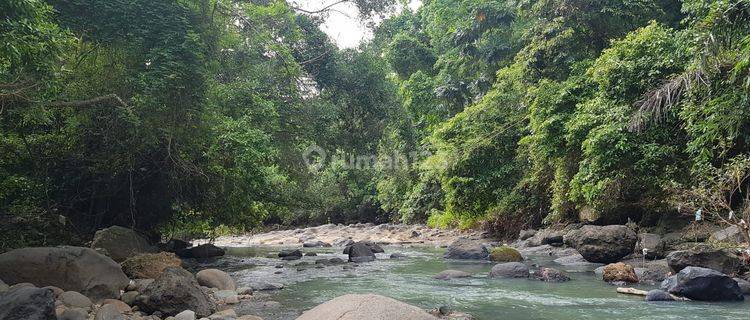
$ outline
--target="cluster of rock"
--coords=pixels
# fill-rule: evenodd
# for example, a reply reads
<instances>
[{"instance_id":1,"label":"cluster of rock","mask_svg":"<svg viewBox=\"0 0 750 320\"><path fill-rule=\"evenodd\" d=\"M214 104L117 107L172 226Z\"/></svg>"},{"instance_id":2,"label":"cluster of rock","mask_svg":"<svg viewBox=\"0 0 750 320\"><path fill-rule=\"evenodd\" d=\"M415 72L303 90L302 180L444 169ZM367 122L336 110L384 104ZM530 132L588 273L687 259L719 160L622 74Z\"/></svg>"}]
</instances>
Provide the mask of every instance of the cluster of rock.
<instances>
[{"instance_id":1,"label":"cluster of rock","mask_svg":"<svg viewBox=\"0 0 750 320\"><path fill-rule=\"evenodd\" d=\"M214 239L214 243L224 247L254 245L287 246L301 245L305 247L343 247L353 243L367 241L391 244L414 244L445 245L461 235L479 235L481 232L437 229L422 225L392 224L391 223L376 225L371 223L346 224L327 224L313 227L284 230L278 230L257 234L227 236Z\"/></svg>"},{"instance_id":2,"label":"cluster of rock","mask_svg":"<svg viewBox=\"0 0 750 320\"><path fill-rule=\"evenodd\" d=\"M625 225L613 225L603 226L585 225L573 227L567 230L524 230L519 233L519 241L514 245L529 253L557 255L562 256L554 261L564 265L603 264L594 271L605 281L622 286L634 283L661 283L660 288L648 293L646 300L653 301L684 299L711 301L735 301L743 299L743 294L750 294L748 281L731 275L740 275L748 271L749 267L736 250L717 248L705 243L689 245L684 240L684 235L674 233L663 236L651 233L636 233ZM509 277L519 277L523 275L523 266L506 264L493 267L493 272L505 274ZM737 241L741 239L729 228L715 232L712 236L703 236L702 239L733 240Z\"/></svg>"},{"instance_id":3,"label":"cluster of rock","mask_svg":"<svg viewBox=\"0 0 750 320\"><path fill-rule=\"evenodd\" d=\"M112 227L97 232L91 244L92 248L60 246L54 247L21 248L0 255L0 320L20 319L39 320L154 320L229 319L258 320L253 316L238 317L230 306L252 297L252 288L238 288L230 276L224 272L216 269L203 270L194 275L182 268L182 261L175 253L159 251L167 248L184 256L204 258L224 253L208 245L193 247L173 241L160 246L152 246L143 236L132 230L120 227Z\"/></svg>"}]
</instances>

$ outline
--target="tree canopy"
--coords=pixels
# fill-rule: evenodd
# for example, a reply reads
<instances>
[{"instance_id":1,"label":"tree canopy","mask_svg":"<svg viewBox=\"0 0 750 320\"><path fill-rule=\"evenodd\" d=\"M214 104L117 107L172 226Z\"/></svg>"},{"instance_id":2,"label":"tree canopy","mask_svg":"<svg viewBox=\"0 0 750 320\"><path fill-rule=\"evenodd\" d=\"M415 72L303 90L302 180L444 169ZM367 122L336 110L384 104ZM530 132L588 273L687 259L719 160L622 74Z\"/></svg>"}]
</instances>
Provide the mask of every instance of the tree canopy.
<instances>
[{"instance_id":1,"label":"tree canopy","mask_svg":"<svg viewBox=\"0 0 750 320\"><path fill-rule=\"evenodd\" d=\"M7 0L0 5L0 215L7 223L2 248L55 242L47 233L85 235L114 224L189 236L244 230L273 224L292 225L365 221L425 222L440 227L484 227L503 236L543 223L653 221L694 208L711 208L717 215L738 211L748 215L748 180L739 173L750 165L750 0L628 0L606 1L552 0L425 0L416 11L393 0L353 0L361 17L374 25L373 36L354 49L339 49L320 28L333 5L310 11L284 1L190 0L169 1L121 0ZM736 189L706 188L732 172L740 176ZM311 150L321 165L310 166Z\"/></svg>"}]
</instances>

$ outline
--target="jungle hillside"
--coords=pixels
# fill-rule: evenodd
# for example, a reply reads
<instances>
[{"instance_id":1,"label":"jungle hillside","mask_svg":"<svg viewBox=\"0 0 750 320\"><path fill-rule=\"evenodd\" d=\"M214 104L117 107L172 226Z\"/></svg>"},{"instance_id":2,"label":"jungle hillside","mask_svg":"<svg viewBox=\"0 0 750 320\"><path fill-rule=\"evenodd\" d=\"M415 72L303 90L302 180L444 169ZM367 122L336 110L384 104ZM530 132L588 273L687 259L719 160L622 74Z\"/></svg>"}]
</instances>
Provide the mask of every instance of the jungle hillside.
<instances>
[{"instance_id":1,"label":"jungle hillside","mask_svg":"<svg viewBox=\"0 0 750 320\"><path fill-rule=\"evenodd\" d=\"M115 225L136 229L157 237L212 237L264 229L339 223L423 223L436 228L481 229L501 238L516 237L521 229L570 223L664 225L698 218L736 227L750 235L750 0L424 0L416 10L397 0L341 0L354 6L373 35L354 48L341 48L320 28L328 15L335 14L335 5L311 11L284 0L0 0L0 252L21 247L84 243L96 230Z\"/></svg>"}]
</instances>

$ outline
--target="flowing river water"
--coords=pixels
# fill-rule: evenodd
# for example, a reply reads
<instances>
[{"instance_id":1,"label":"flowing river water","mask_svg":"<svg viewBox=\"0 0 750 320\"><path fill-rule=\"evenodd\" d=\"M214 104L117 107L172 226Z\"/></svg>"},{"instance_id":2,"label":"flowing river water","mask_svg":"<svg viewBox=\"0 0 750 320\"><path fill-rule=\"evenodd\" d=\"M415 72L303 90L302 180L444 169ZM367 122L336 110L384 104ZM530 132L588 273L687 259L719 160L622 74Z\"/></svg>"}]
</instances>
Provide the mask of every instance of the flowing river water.
<instances>
[{"instance_id":1,"label":"flowing river water","mask_svg":"<svg viewBox=\"0 0 750 320\"><path fill-rule=\"evenodd\" d=\"M352 264L317 266L315 260L337 257L346 259L339 248L304 249L303 252L315 252L318 256L305 256L301 260L286 262L273 257L280 247L242 247L228 248L227 256L200 266L220 268L229 272L241 286L260 283L282 283L285 289L255 293L257 298L237 307L239 314L255 314L269 320L281 320L294 319L305 310L338 296L349 293L375 293L391 297L426 309L447 306L453 310L472 314L477 320L506 319L553 319L557 320L582 319L750 319L750 301L735 303L675 302L645 302L642 297L615 293L616 288L598 279L593 272L594 266L564 266L554 263L550 256L529 256L525 262L530 265L550 266L567 272L573 280L563 283L551 283L521 279L490 279L486 276L493 264L447 260L442 258L443 248L388 246L375 262L360 264L354 268ZM446 281L433 279L434 275L446 269L454 269L474 273L473 277ZM407 257L400 259L389 259L390 254L398 252ZM638 286L646 291L654 286Z\"/></svg>"}]
</instances>

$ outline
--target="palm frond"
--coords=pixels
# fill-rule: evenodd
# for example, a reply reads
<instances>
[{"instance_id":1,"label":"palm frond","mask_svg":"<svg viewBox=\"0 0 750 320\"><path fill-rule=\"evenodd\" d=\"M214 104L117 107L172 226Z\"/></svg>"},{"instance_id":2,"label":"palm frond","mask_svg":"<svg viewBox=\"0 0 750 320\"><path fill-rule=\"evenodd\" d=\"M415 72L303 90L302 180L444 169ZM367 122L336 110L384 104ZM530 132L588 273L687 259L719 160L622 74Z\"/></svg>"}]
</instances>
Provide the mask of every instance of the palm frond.
<instances>
[{"instance_id":1,"label":"palm frond","mask_svg":"<svg viewBox=\"0 0 750 320\"><path fill-rule=\"evenodd\" d=\"M665 120L669 111L680 103L685 93L690 91L696 85L706 86L709 84L706 76L704 70L700 68L696 68L685 72L666 81L662 85L647 92L642 99L636 102L635 105L638 109L630 121L629 128L630 132L641 132L652 124L657 124Z\"/></svg>"}]
</instances>

